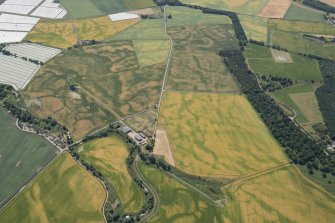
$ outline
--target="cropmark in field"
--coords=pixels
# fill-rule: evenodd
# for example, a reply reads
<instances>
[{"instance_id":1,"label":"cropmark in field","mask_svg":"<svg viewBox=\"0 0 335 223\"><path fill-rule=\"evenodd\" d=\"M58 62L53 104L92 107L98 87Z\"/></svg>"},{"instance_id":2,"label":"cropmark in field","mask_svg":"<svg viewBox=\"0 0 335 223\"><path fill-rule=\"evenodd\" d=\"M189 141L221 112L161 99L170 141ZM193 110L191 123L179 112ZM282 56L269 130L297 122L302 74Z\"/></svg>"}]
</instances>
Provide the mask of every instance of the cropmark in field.
<instances>
[{"instance_id":1,"label":"cropmark in field","mask_svg":"<svg viewBox=\"0 0 335 223\"><path fill-rule=\"evenodd\" d=\"M139 187L132 179L128 172L126 164L126 160L128 156L128 150L127 145L115 136L112 136L107 138L99 139L86 143L78 147L77 150L83 160L92 165L96 167L107 179L110 185L112 185L118 196L120 204L121 203L123 211L127 213L135 213L139 211L144 203L145 199L143 193Z\"/></svg>"},{"instance_id":2,"label":"cropmark in field","mask_svg":"<svg viewBox=\"0 0 335 223\"><path fill-rule=\"evenodd\" d=\"M282 149L269 132L266 127L245 97L239 95L200 93L180 93L168 92L163 99L161 113L159 119L159 125L164 126L167 132L168 137L173 156L176 163L176 167L188 173L205 176L228 178L234 178L250 174L288 162L286 157Z\"/></svg>"},{"instance_id":3,"label":"cropmark in field","mask_svg":"<svg viewBox=\"0 0 335 223\"><path fill-rule=\"evenodd\" d=\"M310 223L319 222L330 222L335 216L335 200L334 196L328 193L301 174L297 167L290 166L249 180L244 181L225 190L229 201L225 207L223 215L225 221L230 222L283 222L281 223L292 222Z\"/></svg>"},{"instance_id":4,"label":"cropmark in field","mask_svg":"<svg viewBox=\"0 0 335 223\"><path fill-rule=\"evenodd\" d=\"M84 222L101 223L105 222L102 213L102 208L106 197L106 193L102 184L77 163L73 159L70 154L66 153L61 155L29 186L8 206L0 212L0 222L43 222L47 223L58 222Z\"/></svg>"},{"instance_id":5,"label":"cropmark in field","mask_svg":"<svg viewBox=\"0 0 335 223\"><path fill-rule=\"evenodd\" d=\"M42 19L27 36L26 39L32 42L39 43L60 48L66 48L74 45L80 40L88 40L92 39L99 40L103 40L110 37L119 32L137 23L140 19L135 19L122 21L112 22L108 16L89 19L71 20L63 20L59 21Z\"/></svg>"},{"instance_id":6,"label":"cropmark in field","mask_svg":"<svg viewBox=\"0 0 335 223\"><path fill-rule=\"evenodd\" d=\"M158 193L159 197L159 206L157 211L153 217L148 222L162 222L166 223L179 222L190 222L194 223L213 222L223 222L222 212L222 208L214 206L205 199L197 192L185 186L178 181L164 173L163 171L146 165L141 162L140 168L145 177Z\"/></svg>"},{"instance_id":7,"label":"cropmark in field","mask_svg":"<svg viewBox=\"0 0 335 223\"><path fill-rule=\"evenodd\" d=\"M222 59L218 54L221 49L237 49L237 42L231 25L225 24L226 25L196 26L182 26L169 28L168 31L174 41L174 45L172 53L172 58L166 85L166 89L171 90L214 92L221 92L238 93L239 89L232 75L225 66Z\"/></svg>"},{"instance_id":8,"label":"cropmark in field","mask_svg":"<svg viewBox=\"0 0 335 223\"><path fill-rule=\"evenodd\" d=\"M115 113L123 117L143 111L156 105L158 100L165 68L165 64L157 64L140 68L136 57L135 50L131 42L113 42L115 43L83 47L79 49L74 49L66 52L56 57L43 67L35 78L24 92L26 101L39 101L38 105L32 104L29 108L33 113L42 117L52 116L59 122L67 126L75 140L82 138L87 134L106 125L110 122L115 120ZM78 85L78 89L75 93L69 89L69 86L74 84Z\"/></svg>"}]
</instances>

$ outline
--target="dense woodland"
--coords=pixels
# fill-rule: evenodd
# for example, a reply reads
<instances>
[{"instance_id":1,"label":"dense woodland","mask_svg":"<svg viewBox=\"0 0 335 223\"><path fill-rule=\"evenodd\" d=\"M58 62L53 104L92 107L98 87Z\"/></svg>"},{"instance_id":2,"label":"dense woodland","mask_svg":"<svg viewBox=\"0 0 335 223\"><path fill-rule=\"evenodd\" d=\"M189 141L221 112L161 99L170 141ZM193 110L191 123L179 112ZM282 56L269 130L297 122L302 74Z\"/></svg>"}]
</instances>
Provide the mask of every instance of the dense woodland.
<instances>
[{"instance_id":1,"label":"dense woodland","mask_svg":"<svg viewBox=\"0 0 335 223\"><path fill-rule=\"evenodd\" d=\"M322 74L324 79L324 83L321 87L317 89L316 94L320 109L330 136L334 141L335 139L335 62L333 61L320 61L319 63Z\"/></svg>"},{"instance_id":2,"label":"dense woodland","mask_svg":"<svg viewBox=\"0 0 335 223\"><path fill-rule=\"evenodd\" d=\"M324 11L328 13L335 13L335 7L333 7L329 5L318 0L304 0L303 3L304 4L311 7L319 10Z\"/></svg>"}]
</instances>

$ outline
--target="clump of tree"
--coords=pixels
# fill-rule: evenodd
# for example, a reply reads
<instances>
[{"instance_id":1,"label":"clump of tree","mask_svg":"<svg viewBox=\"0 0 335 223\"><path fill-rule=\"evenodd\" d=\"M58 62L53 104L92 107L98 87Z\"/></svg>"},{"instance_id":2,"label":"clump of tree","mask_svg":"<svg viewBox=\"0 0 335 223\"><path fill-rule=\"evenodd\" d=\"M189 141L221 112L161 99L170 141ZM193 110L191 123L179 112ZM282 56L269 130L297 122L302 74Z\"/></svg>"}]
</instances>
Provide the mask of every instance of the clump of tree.
<instances>
[{"instance_id":1,"label":"clump of tree","mask_svg":"<svg viewBox=\"0 0 335 223\"><path fill-rule=\"evenodd\" d=\"M293 80L289 78L275 76L269 75L262 75L261 77L261 81L262 89L265 91L271 92L284 88L289 87L293 85Z\"/></svg>"}]
</instances>

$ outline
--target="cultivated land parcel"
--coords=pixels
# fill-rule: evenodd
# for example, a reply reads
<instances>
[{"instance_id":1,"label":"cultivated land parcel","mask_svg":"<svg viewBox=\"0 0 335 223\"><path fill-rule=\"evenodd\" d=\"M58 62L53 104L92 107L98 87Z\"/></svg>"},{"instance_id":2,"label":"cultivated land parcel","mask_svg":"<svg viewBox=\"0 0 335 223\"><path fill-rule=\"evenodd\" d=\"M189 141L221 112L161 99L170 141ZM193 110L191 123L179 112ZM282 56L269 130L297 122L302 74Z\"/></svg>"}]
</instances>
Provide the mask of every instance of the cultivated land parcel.
<instances>
[{"instance_id":1,"label":"cultivated land parcel","mask_svg":"<svg viewBox=\"0 0 335 223\"><path fill-rule=\"evenodd\" d=\"M219 0L199 1L182 0L182 2L218 9L235 11L248 38L288 48L288 52L237 40L235 35L242 31L234 15L228 16L204 13L199 10L183 7L148 8L141 11L156 19L133 19L121 21L110 21L109 14L148 7L154 4L152 0L60 0L69 13L65 20L41 19L26 40L60 48L62 52L43 65L33 80L20 94L26 103L28 111L40 118L53 118L68 129L73 140L78 142L69 147L70 153L64 151L0 213L0 222L101 222L132 218L146 222L300 222L331 222L335 216L335 197L307 179L286 155L285 151L296 151L279 144L274 136L284 145L273 126L257 103L257 94L266 94L257 88L251 96L231 64L230 58L220 56L222 52L236 54L242 47L246 63L255 74L247 70L245 74L257 78L261 87L262 76L292 79L292 86L265 93L274 98L270 103L277 103L288 111L294 110L296 117L290 117L311 133L315 124L324 124L314 92L325 81L320 71L319 62L296 52L309 53L334 59L333 44L316 38L322 36L335 36L333 27L325 24L323 13L289 0ZM0 202L6 200L6 196L21 189L22 182L35 174L56 155L53 150L40 138L18 132L9 118L0 112L0 141L6 144L0 148L0 179L5 179L5 183L0 182ZM155 145L149 144L140 148L118 129L125 124L155 139ZM43 53L34 57L42 46L29 50L26 43L5 48L18 55L46 61L48 56ZM321 178L331 188L335 178L315 170L313 178ZM88 39L104 41L93 45L71 47L79 41ZM291 120L282 115L278 122L288 124ZM165 166L164 157L172 166ZM269 123L272 134L264 123ZM0 63L8 63L0 57ZM81 161L88 171L79 165ZM107 191L109 196L104 207ZM54 55L60 51L54 48ZM306 173L311 170L304 166ZM101 183L94 176L100 177Z\"/></svg>"},{"instance_id":2,"label":"cultivated land parcel","mask_svg":"<svg viewBox=\"0 0 335 223\"><path fill-rule=\"evenodd\" d=\"M188 173L205 176L225 178L235 178L246 175L282 164L288 162L281 148L271 135L257 114L243 96L237 95L214 94L198 93L174 93L170 92L164 95L162 108L159 119L159 125L164 125L167 132L172 151L177 167Z\"/></svg>"},{"instance_id":3,"label":"cultivated land parcel","mask_svg":"<svg viewBox=\"0 0 335 223\"><path fill-rule=\"evenodd\" d=\"M105 222L101 212L106 194L101 183L86 171L83 167L79 166L69 154L66 153L61 155L29 186L3 211L0 212L0 222L77 222Z\"/></svg>"},{"instance_id":4,"label":"cultivated land parcel","mask_svg":"<svg viewBox=\"0 0 335 223\"><path fill-rule=\"evenodd\" d=\"M54 149L44 140L41 137L22 132L15 124L15 123L4 111L2 107L0 107L0 139L1 143L0 150L0 176L1 180L0 185L0 207L3 205L16 193L35 175L56 155Z\"/></svg>"},{"instance_id":5,"label":"cultivated land parcel","mask_svg":"<svg viewBox=\"0 0 335 223\"><path fill-rule=\"evenodd\" d=\"M126 159L128 155L129 151L125 143L118 138L113 136L111 137L92 141L81 146L77 150L84 160L88 163L94 166L100 170L102 174L108 178L108 182L112 185L115 190L123 209L127 213L135 213L139 211L144 203L144 195L138 186L132 179L128 172L126 164Z\"/></svg>"}]
</instances>

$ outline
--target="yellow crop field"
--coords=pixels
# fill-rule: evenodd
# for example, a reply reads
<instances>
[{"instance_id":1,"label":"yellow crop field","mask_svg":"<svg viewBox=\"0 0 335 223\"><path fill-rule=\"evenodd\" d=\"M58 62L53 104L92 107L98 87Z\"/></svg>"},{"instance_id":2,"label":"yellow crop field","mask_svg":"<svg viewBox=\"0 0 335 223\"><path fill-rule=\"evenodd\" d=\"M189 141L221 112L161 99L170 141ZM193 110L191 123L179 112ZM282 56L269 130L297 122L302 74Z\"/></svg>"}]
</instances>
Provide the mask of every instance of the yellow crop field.
<instances>
[{"instance_id":1,"label":"yellow crop field","mask_svg":"<svg viewBox=\"0 0 335 223\"><path fill-rule=\"evenodd\" d=\"M174 159L178 168L184 171L192 174L230 178L240 177L242 175L246 175L282 164L288 162L281 147L271 135L266 127L245 97L239 95L196 93L184 93L168 92L164 97L161 112L159 119L159 124L164 126L167 132Z\"/></svg>"},{"instance_id":2,"label":"yellow crop field","mask_svg":"<svg viewBox=\"0 0 335 223\"><path fill-rule=\"evenodd\" d=\"M239 18L243 27L248 38L249 39L251 39L266 42L267 40L267 18L257 17L250 16L244 15L239 15Z\"/></svg>"},{"instance_id":3,"label":"yellow crop field","mask_svg":"<svg viewBox=\"0 0 335 223\"><path fill-rule=\"evenodd\" d=\"M121 140L116 137L112 136L113 137L104 138L96 140L86 143L78 148L78 151L83 160L94 166L105 176L116 191L119 197L123 210L127 213L135 212L139 211L144 203L145 199L143 193L136 183L132 181L132 179L127 170L127 167L125 162L128 155L128 148Z\"/></svg>"},{"instance_id":4,"label":"yellow crop field","mask_svg":"<svg viewBox=\"0 0 335 223\"><path fill-rule=\"evenodd\" d=\"M74 161L70 154L66 153L61 155L27 188L6 208L0 214L0 222L41 222L45 223L62 222L78 222L103 223L104 219L102 213L102 208L106 197L106 193L101 183L91 175L87 171Z\"/></svg>"},{"instance_id":5,"label":"yellow crop field","mask_svg":"<svg viewBox=\"0 0 335 223\"><path fill-rule=\"evenodd\" d=\"M301 174L297 167L290 166L244 182L240 185L236 185L228 189L227 194L229 200L225 208L224 214L225 222L283 222L281 223L292 222L310 223L321 222L332 222L335 217L335 197L320 188Z\"/></svg>"},{"instance_id":6,"label":"yellow crop field","mask_svg":"<svg viewBox=\"0 0 335 223\"><path fill-rule=\"evenodd\" d=\"M61 48L66 48L73 45L77 43L78 40L87 40L92 39L99 40L103 40L110 37L115 34L137 23L139 19L128 20L112 22L108 16L103 16L105 17L100 17L88 19L72 20L63 20L59 21L44 19L41 20L27 36L26 40L51 46Z\"/></svg>"}]
</instances>

